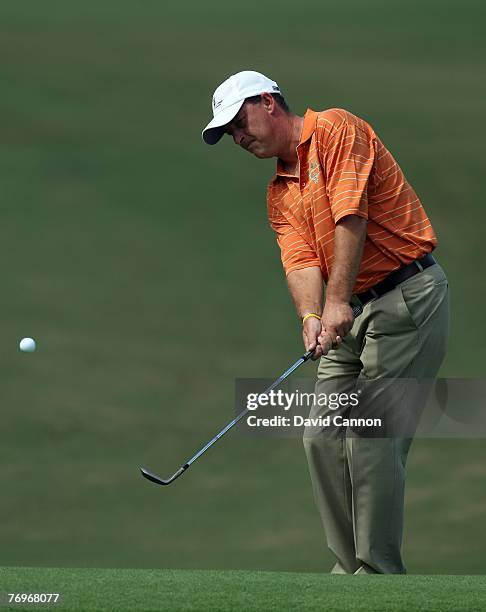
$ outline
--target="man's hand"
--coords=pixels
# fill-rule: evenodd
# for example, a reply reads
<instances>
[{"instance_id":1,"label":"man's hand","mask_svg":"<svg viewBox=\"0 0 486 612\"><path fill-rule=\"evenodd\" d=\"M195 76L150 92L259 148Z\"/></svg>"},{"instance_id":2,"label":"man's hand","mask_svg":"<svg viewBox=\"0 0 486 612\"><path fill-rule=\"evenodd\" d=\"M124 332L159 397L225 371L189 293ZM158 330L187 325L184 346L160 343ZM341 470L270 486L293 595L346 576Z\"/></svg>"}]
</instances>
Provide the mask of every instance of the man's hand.
<instances>
[{"instance_id":1,"label":"man's hand","mask_svg":"<svg viewBox=\"0 0 486 612\"><path fill-rule=\"evenodd\" d=\"M315 360L323 355L322 349L318 342L318 338L322 330L321 321L315 317L308 317L305 321L303 327L303 340L306 351L311 350L315 350L312 359Z\"/></svg>"},{"instance_id":2,"label":"man's hand","mask_svg":"<svg viewBox=\"0 0 486 612\"><path fill-rule=\"evenodd\" d=\"M323 355L327 354L332 348L337 348L341 343L343 339L353 326L354 320L352 309L348 302L335 302L326 300L323 314L321 319L322 329L317 340L320 346Z\"/></svg>"}]
</instances>

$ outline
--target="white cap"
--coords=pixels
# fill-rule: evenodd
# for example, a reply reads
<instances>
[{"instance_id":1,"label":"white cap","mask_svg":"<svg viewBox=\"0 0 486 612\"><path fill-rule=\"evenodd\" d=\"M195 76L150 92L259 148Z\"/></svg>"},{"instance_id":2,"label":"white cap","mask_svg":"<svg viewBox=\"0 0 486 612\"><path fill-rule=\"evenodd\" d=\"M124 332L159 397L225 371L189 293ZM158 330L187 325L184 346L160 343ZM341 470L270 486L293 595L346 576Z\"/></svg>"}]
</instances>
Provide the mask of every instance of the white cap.
<instances>
[{"instance_id":1,"label":"white cap","mask_svg":"<svg viewBox=\"0 0 486 612\"><path fill-rule=\"evenodd\" d=\"M262 74L254 71L242 71L226 79L215 91L212 100L213 119L202 132L202 138L208 144L214 145L220 140L224 133L223 126L227 124L235 117L242 106L246 98L258 95L265 92L272 93L281 93L277 83L271 80Z\"/></svg>"}]
</instances>

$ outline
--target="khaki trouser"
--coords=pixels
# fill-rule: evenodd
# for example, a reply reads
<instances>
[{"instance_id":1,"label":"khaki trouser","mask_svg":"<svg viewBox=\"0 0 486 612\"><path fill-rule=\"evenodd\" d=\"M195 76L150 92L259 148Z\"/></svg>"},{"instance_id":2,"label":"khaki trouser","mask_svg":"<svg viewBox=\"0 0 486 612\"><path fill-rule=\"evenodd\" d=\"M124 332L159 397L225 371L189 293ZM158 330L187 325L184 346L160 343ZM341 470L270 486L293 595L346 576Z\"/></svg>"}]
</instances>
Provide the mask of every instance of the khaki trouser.
<instances>
[{"instance_id":1,"label":"khaki trouser","mask_svg":"<svg viewBox=\"0 0 486 612\"><path fill-rule=\"evenodd\" d=\"M305 429L304 442L315 498L327 536L328 545L337 560L333 573L405 573L400 551L402 538L405 473L405 463L412 438L391 437L365 438L348 431L339 436ZM368 303L339 348L320 359L316 389L323 384L338 385L342 393L346 386L361 380L435 378L444 357L447 345L449 316L447 279L438 263L410 278L380 298ZM313 405L310 416L322 415L327 409Z\"/></svg>"}]
</instances>

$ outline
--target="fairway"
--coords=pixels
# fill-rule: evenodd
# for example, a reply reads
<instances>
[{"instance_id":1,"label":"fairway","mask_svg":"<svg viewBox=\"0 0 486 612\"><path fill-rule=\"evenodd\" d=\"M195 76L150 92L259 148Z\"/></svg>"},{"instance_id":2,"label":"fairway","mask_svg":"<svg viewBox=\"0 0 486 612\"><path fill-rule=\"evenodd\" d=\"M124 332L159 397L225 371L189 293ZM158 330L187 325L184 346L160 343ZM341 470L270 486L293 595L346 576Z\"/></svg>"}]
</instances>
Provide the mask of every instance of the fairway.
<instances>
[{"instance_id":1,"label":"fairway","mask_svg":"<svg viewBox=\"0 0 486 612\"><path fill-rule=\"evenodd\" d=\"M359 611L401 611L454 612L483 610L486 605L486 577L473 576L335 576L278 572L148 570L112 570L37 568L7 568L0 570L1 590L11 592L53 592L62 594L62 604L52 609L73 610L147 610L228 612L301 610L326 612Z\"/></svg>"}]
</instances>

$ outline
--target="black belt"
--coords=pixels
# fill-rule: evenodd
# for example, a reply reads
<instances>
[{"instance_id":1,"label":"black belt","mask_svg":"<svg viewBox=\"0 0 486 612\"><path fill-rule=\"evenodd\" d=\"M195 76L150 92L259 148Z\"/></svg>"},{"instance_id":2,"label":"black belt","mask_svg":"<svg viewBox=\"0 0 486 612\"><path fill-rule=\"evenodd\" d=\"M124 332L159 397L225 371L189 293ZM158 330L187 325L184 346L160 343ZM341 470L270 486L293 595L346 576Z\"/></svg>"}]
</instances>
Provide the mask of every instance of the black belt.
<instances>
[{"instance_id":1,"label":"black belt","mask_svg":"<svg viewBox=\"0 0 486 612\"><path fill-rule=\"evenodd\" d=\"M399 269L394 271L381 281L369 289L356 295L363 306L372 300L380 297L392 290L398 285L436 263L434 257L429 253L421 258Z\"/></svg>"}]
</instances>

